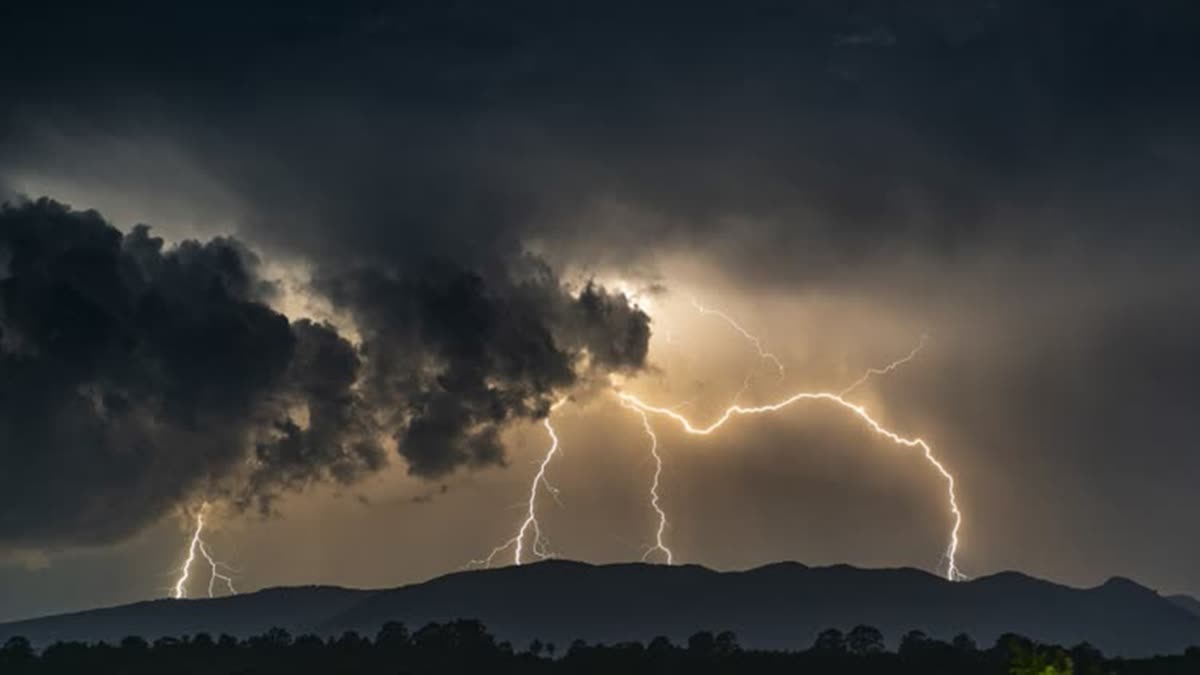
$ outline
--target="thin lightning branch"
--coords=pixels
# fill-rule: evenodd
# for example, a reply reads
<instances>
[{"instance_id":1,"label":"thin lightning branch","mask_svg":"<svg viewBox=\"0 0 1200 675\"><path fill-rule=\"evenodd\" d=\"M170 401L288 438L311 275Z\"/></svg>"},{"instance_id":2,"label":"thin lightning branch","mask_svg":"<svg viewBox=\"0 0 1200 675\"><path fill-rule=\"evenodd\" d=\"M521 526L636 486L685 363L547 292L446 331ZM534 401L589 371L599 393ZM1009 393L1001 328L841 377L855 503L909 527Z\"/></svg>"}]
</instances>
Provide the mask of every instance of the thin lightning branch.
<instances>
[{"instance_id":1,"label":"thin lightning branch","mask_svg":"<svg viewBox=\"0 0 1200 675\"><path fill-rule=\"evenodd\" d=\"M953 517L953 525L945 554L947 564L946 577L953 582L965 578L958 570L956 561L962 517L956 498L954 477L934 455L931 447L921 438L906 438L886 428L871 416L863 406L852 403L838 394L826 392L800 392L773 404L749 407L734 404L728 407L717 420L706 426L698 426L681 414L669 408L652 406L643 402L635 396L622 392L617 394L622 402L643 412L664 416L674 420L689 434L700 435L710 435L735 416L754 415L777 412L801 401L823 401L835 404L852 413L865 423L871 430L897 444L912 448L919 448L927 461L933 466L946 482L950 511Z\"/></svg>"},{"instance_id":2,"label":"thin lightning branch","mask_svg":"<svg viewBox=\"0 0 1200 675\"><path fill-rule=\"evenodd\" d=\"M208 597L215 597L214 587L216 580L220 579L225 582L231 594L237 594L232 578L219 572L219 568L224 564L215 560L209 553L205 543L201 537L205 526L204 513L209 505L205 501L197 512L195 528L189 545L187 557L181 568L179 577L174 587L173 598L182 599L187 597L186 586L190 576L190 570L198 552L210 564L211 572L208 587Z\"/></svg>"},{"instance_id":3,"label":"thin lightning branch","mask_svg":"<svg viewBox=\"0 0 1200 675\"><path fill-rule=\"evenodd\" d=\"M857 380L841 391L838 395L844 397L865 383L872 377L878 375L885 375L890 373L899 367L913 360L924 347L928 339L928 335L923 334L918 343L908 354L882 368L870 368Z\"/></svg>"},{"instance_id":4,"label":"thin lightning branch","mask_svg":"<svg viewBox=\"0 0 1200 675\"><path fill-rule=\"evenodd\" d=\"M639 414L642 420L644 429L650 440L650 453L655 462L655 470L652 484L650 488L651 504L658 517L658 524L656 532L656 543L645 552L642 558L643 562L657 551L664 555L666 564L673 564L673 552L664 544L664 535L668 522L667 515L660 505L659 487L663 466L662 458L658 452L658 439L651 425L646 411L622 400L623 406Z\"/></svg>"},{"instance_id":5,"label":"thin lightning branch","mask_svg":"<svg viewBox=\"0 0 1200 675\"><path fill-rule=\"evenodd\" d=\"M203 541L200 541L199 551L211 567L211 572L208 587L208 594L210 598L215 597L214 588L215 582L219 579L225 583L230 593L236 595L238 592L234 586L232 578L219 572L222 563L213 559Z\"/></svg>"},{"instance_id":6,"label":"thin lightning branch","mask_svg":"<svg viewBox=\"0 0 1200 675\"><path fill-rule=\"evenodd\" d=\"M702 313L716 316L722 319L750 342L754 347L759 357L764 360L769 361L774 365L778 372L780 381L785 377L785 368L781 361L772 353L765 350L759 338L751 334L730 316L719 310L709 308L700 304L695 298L690 298L691 303L695 309Z\"/></svg>"},{"instance_id":7,"label":"thin lightning branch","mask_svg":"<svg viewBox=\"0 0 1200 675\"><path fill-rule=\"evenodd\" d=\"M554 557L548 548L549 544L542 532L536 514L536 503L539 485L543 485L557 501L559 490L549 483L546 473L548 465L557 453L559 448L559 439L551 421L551 415L569 400L565 397L551 406L550 413L543 421L551 442L530 485L526 516L513 537L495 548L484 559L472 560L465 567L490 567L497 557L505 551L510 549L514 551L513 563L521 566L525 540L531 530L533 535L530 545L531 552L540 559Z\"/></svg>"},{"instance_id":8,"label":"thin lightning branch","mask_svg":"<svg viewBox=\"0 0 1200 675\"><path fill-rule=\"evenodd\" d=\"M753 374L748 374L744 380L742 387L739 390L734 396L731 403L735 404L739 402L749 389L753 380Z\"/></svg>"}]
</instances>

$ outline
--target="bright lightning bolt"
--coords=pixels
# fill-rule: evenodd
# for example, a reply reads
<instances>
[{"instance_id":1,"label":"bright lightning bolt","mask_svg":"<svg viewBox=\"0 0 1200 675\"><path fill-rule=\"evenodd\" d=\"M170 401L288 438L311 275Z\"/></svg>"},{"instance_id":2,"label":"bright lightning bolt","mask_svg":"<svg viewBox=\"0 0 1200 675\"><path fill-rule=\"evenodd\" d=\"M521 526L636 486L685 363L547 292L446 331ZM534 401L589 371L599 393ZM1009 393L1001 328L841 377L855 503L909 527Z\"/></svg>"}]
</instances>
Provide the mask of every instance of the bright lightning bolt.
<instances>
[{"instance_id":1,"label":"bright lightning bolt","mask_svg":"<svg viewBox=\"0 0 1200 675\"><path fill-rule=\"evenodd\" d=\"M669 522L665 510L661 507L659 490L663 465L662 457L658 452L658 439L651 425L646 412L623 401L623 406L639 414L642 420L644 430L650 442L649 450L655 464L655 469L651 486L649 491L651 508L656 512L658 519L655 542L643 555L642 560L646 560L656 552L662 553L667 565L673 564L674 553L664 544L664 534ZM720 317L751 343L761 359L771 361L777 368L781 381L786 373L782 362L774 355L763 348L760 339L747 331L731 317L722 311L703 307L694 297L689 300L694 308L702 314L710 314ZM740 390L735 395L731 403L736 404L749 389L753 380L753 373L747 375ZM685 402L674 407L675 411L689 403Z\"/></svg>"},{"instance_id":2,"label":"bright lightning bolt","mask_svg":"<svg viewBox=\"0 0 1200 675\"><path fill-rule=\"evenodd\" d=\"M548 549L549 544L542 532L536 514L536 504L539 484L543 486L558 500L558 489L551 485L546 475L547 467L559 450L559 439L551 421L551 414L569 400L565 397L551 406L549 413L543 421L551 442L530 485L526 516L513 537L495 548L485 558L470 561L467 567L489 567L501 553L512 548L514 552L513 563L521 566L525 540L531 530L533 535L530 545L531 552L539 558L544 559L554 556Z\"/></svg>"},{"instance_id":3,"label":"bright lightning bolt","mask_svg":"<svg viewBox=\"0 0 1200 675\"><path fill-rule=\"evenodd\" d=\"M695 298L690 298L691 303L695 309L703 314L713 315L722 319L751 343L762 360L770 361L778 371L780 381L785 377L785 368L781 361L772 353L765 350L759 338L751 334L735 320L724 312L701 305Z\"/></svg>"},{"instance_id":4,"label":"bright lightning bolt","mask_svg":"<svg viewBox=\"0 0 1200 675\"><path fill-rule=\"evenodd\" d=\"M664 533L668 524L667 515L660 505L659 487L663 466L662 458L658 452L658 439L651 425L646 411L626 402L622 401L623 406L639 414L642 420L644 429L650 441L650 453L655 462L655 469L652 484L650 488L651 505L658 517L658 524L656 532L656 543L645 552L642 559L646 560L657 551L664 555L666 564L673 564L673 552L664 544Z\"/></svg>"},{"instance_id":5,"label":"bright lightning bolt","mask_svg":"<svg viewBox=\"0 0 1200 675\"><path fill-rule=\"evenodd\" d=\"M758 406L731 405L713 422L706 426L698 426L686 417L671 408L658 407L647 404L631 394L621 392L617 393L622 403L635 408L642 412L664 416L674 420L689 434L709 436L735 416L756 415L777 412L801 401L826 401L837 405L852 413L861 420L874 432L900 445L921 450L925 458L946 481L949 501L949 509L953 517L953 525L945 554L947 565L946 577L953 582L965 578L958 570L956 562L962 516L957 502L954 477L934 455L932 448L921 438L906 438L886 428L869 414L864 407L850 402L838 394L826 392L800 392L773 404Z\"/></svg>"},{"instance_id":6,"label":"bright lightning bolt","mask_svg":"<svg viewBox=\"0 0 1200 675\"><path fill-rule=\"evenodd\" d=\"M656 544L648 549L643 556L644 561L657 550L665 555L667 564L673 564L673 553L663 542L664 532L668 524L668 517L660 505L660 496L658 492L663 464L662 459L658 452L658 439L650 424L647 412L622 399L622 406L639 414L642 420L644 429L650 441L650 451L656 467L650 491L650 500L651 506L658 516L658 528L656 534ZM928 336L922 335L918 344L906 355L882 368L869 368L862 377L841 391L838 395L844 397L876 375L886 375L912 360L925 346ZM749 387L754 375L747 375L742 387L733 398L731 404L736 405ZM671 410L676 412L688 403L675 405ZM962 574L956 571L959 578L964 578Z\"/></svg>"},{"instance_id":7,"label":"bright lightning bolt","mask_svg":"<svg viewBox=\"0 0 1200 675\"><path fill-rule=\"evenodd\" d=\"M664 544L664 535L669 519L660 504L659 488L663 466L662 456L658 453L658 438L650 424L647 412L622 400L623 406L639 414L642 420L644 430L650 442L649 450L655 464L655 469L651 486L649 491L651 508L656 512L658 519L655 544L646 551L642 559L646 560L656 552L662 553L667 565L673 564L674 553ZM703 306L694 297L689 300L696 310L703 314L711 314L721 318L752 344L761 359L771 361L776 367L781 381L785 375L785 370L781 361L772 353L766 351L763 347L760 339L747 331L735 320L724 312ZM735 405L750 388L753 378L753 373L747 375L740 390L735 395L732 401ZM675 411L687 404L683 403L674 407Z\"/></svg>"},{"instance_id":8,"label":"bright lightning bolt","mask_svg":"<svg viewBox=\"0 0 1200 675\"><path fill-rule=\"evenodd\" d=\"M205 525L204 514L209 504L205 501L197 512L195 526L188 550L188 555L180 570L180 575L174 587L173 596L177 599L187 598L186 586L190 576L191 567L198 552L209 565L211 569L208 587L208 597L215 597L215 584L217 580L223 581L231 594L237 594L232 578L219 572L223 564L215 560L210 554L202 537Z\"/></svg>"},{"instance_id":9,"label":"bright lightning bolt","mask_svg":"<svg viewBox=\"0 0 1200 675\"><path fill-rule=\"evenodd\" d=\"M899 445L920 449L926 459L946 481L949 509L953 517L953 524L944 557L947 562L946 578L952 581L968 578L956 567L962 516L957 501L954 477L934 455L932 448L922 438L908 438L889 430L871 416L864 407L843 398L875 376L887 374L914 359L926 344L927 336L923 335L917 345L906 355L882 368L870 368L862 376L839 393L821 392L800 392L774 404L759 406L742 406L737 402L749 387L753 376L748 376L730 405L716 421L707 426L697 426L678 411L684 404L670 408L652 406L627 393L617 392L621 405L639 414L650 443L649 450L655 464L650 492L650 505L658 517L654 544L643 554L643 561L660 552L668 565L673 564L674 554L665 542L665 532L669 524L667 515L661 504L660 488L663 462L658 450L658 438L650 422L649 414L666 416L678 422L688 434L710 435L735 416L764 414L779 411L803 400L817 400L831 402L851 412L876 433ZM467 566L490 567L504 551L513 550L513 564L522 565L527 539L533 555L542 559L553 557L537 517L536 509L539 486L543 486L557 501L559 493L546 476L548 466L558 452L560 442L550 416L568 400L563 398L553 405L543 422L551 442L544 455L530 485L525 517L513 537L493 549L485 558L470 561ZM692 298L692 305L701 313L718 316L750 342L762 360L770 361L777 369L781 381L785 375L785 369L778 357L764 349L759 338L751 334L730 316L721 311L705 307Z\"/></svg>"},{"instance_id":10,"label":"bright lightning bolt","mask_svg":"<svg viewBox=\"0 0 1200 675\"><path fill-rule=\"evenodd\" d=\"M872 377L878 375L885 375L890 373L901 366L913 360L924 347L928 339L928 335L923 334L918 343L908 354L901 358L896 360L882 368L870 368L857 380L837 394L844 397L865 383Z\"/></svg>"}]
</instances>

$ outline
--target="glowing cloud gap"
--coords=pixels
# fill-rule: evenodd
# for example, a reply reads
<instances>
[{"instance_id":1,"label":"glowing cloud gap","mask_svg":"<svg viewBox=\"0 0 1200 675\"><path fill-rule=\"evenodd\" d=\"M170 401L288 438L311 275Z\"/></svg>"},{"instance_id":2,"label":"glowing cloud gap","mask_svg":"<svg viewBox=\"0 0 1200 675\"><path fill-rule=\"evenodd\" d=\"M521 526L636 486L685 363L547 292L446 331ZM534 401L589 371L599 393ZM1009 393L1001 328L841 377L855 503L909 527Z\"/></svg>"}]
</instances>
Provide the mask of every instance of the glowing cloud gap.
<instances>
[{"instance_id":1,"label":"glowing cloud gap","mask_svg":"<svg viewBox=\"0 0 1200 675\"><path fill-rule=\"evenodd\" d=\"M673 552L664 544L664 535L668 522L667 515L660 505L659 487L663 466L662 459L658 452L658 439L651 425L646 411L639 408L622 400L622 405L638 414L642 420L644 429L650 440L650 453L655 462L655 470L652 484L650 488L651 504L658 517L658 524L656 532L656 543L643 554L642 561L646 560L656 551L661 552L665 557L665 562L669 565L673 564Z\"/></svg>"},{"instance_id":2,"label":"glowing cloud gap","mask_svg":"<svg viewBox=\"0 0 1200 675\"><path fill-rule=\"evenodd\" d=\"M210 554L205 543L201 537L205 526L204 514L209 504L205 501L197 512L194 531L189 545L187 557L181 568L180 573L173 590L173 598L182 599L187 597L186 586L190 576L191 567L195 560L198 551L210 566L211 570L208 586L208 597L215 597L214 584L219 579L225 582L231 594L238 594L232 578L219 572L219 568L224 564L215 560Z\"/></svg>"},{"instance_id":3,"label":"glowing cloud gap","mask_svg":"<svg viewBox=\"0 0 1200 675\"><path fill-rule=\"evenodd\" d=\"M530 485L526 516L515 535L510 539L493 549L486 558L469 561L466 567L490 567L498 555L511 548L514 552L513 564L521 566L524 549L524 542L531 528L533 533L530 549L535 556L542 559L553 557L548 548L549 544L542 532L536 516L536 503L539 484L544 486L557 501L559 490L550 484L546 475L547 467L559 450L559 438L551 423L551 415L569 400L564 397L550 407L550 412L543 422L552 443L547 450Z\"/></svg>"},{"instance_id":4,"label":"glowing cloud gap","mask_svg":"<svg viewBox=\"0 0 1200 675\"><path fill-rule=\"evenodd\" d=\"M872 377L878 375L885 375L890 373L901 366L913 360L924 347L928 339L928 334L922 334L918 343L908 354L882 368L870 368L857 380L844 389L840 391L838 395L844 397L865 383Z\"/></svg>"},{"instance_id":5,"label":"glowing cloud gap","mask_svg":"<svg viewBox=\"0 0 1200 675\"><path fill-rule=\"evenodd\" d=\"M709 436L735 416L754 415L778 412L800 401L823 401L835 404L849 411L863 421L874 432L897 444L922 450L924 457L946 481L949 509L953 517L953 525L945 554L947 563L946 578L954 582L965 578L958 570L956 561L959 544L959 533L963 518L957 502L954 477L934 455L931 447L921 438L906 438L884 427L867 412L864 407L850 402L838 394L826 392L800 392L773 404L749 407L737 405L729 406L716 421L706 426L698 426L681 414L670 408L652 406L643 402L635 396L622 392L617 394L622 402L643 412L664 416L674 420L689 434Z\"/></svg>"},{"instance_id":6,"label":"glowing cloud gap","mask_svg":"<svg viewBox=\"0 0 1200 675\"><path fill-rule=\"evenodd\" d=\"M785 377L785 368L781 361L772 353L765 350L759 338L751 334L730 316L719 310L709 308L700 304L695 298L691 298L690 302L696 310L703 314L713 315L722 319L751 343L761 359L771 362L778 371L780 381Z\"/></svg>"}]
</instances>

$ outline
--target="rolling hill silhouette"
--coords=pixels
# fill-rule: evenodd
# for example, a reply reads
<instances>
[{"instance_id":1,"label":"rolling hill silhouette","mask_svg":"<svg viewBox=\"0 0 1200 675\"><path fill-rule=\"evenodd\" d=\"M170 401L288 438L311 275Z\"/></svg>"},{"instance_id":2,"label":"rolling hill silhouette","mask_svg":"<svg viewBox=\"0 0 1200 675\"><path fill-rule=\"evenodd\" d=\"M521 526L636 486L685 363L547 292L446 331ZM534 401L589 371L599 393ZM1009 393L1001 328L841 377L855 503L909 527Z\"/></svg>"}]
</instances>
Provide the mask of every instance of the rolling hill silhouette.
<instances>
[{"instance_id":1,"label":"rolling hill silhouette","mask_svg":"<svg viewBox=\"0 0 1200 675\"><path fill-rule=\"evenodd\" d=\"M480 618L498 637L522 645L535 638L565 645L578 638L597 643L648 639L661 634L680 642L695 631L733 629L745 647L806 648L821 629L866 624L880 628L893 645L905 631L917 629L946 640L963 631L985 645L1009 631L1047 642L1069 645L1087 641L1114 655L1134 656L1178 652L1200 642L1200 615L1128 579L1115 578L1095 588L1077 589L1010 572L955 584L917 569L861 569L843 565L817 568L784 562L739 572L718 572L694 565L669 567L643 564L594 565L558 560L515 567L454 573L422 583L386 590L356 590L331 587L274 588L228 598L148 601L123 606L0 624L0 641L17 634L43 645L59 640L116 641L129 634L152 638L202 632L246 636L277 626L298 633L337 634L350 629L371 636L385 620L400 620L415 628L431 621Z\"/></svg>"}]
</instances>

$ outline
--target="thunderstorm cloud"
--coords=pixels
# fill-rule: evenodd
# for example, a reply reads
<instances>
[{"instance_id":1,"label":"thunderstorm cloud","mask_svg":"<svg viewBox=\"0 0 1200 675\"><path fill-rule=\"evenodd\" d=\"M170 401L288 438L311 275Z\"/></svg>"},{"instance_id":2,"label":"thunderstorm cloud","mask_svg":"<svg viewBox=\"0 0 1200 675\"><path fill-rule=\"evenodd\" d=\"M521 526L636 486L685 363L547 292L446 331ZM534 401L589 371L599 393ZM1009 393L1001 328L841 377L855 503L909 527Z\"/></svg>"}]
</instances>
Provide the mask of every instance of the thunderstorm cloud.
<instances>
[{"instance_id":1,"label":"thunderstorm cloud","mask_svg":"<svg viewBox=\"0 0 1200 675\"><path fill-rule=\"evenodd\" d=\"M267 509L277 491L324 479L349 483L386 465L390 437L412 473L433 479L465 466L504 463L499 431L513 419L537 419L582 376L639 369L645 364L649 317L620 297L590 285L574 296L541 264L526 279L491 278L451 265L403 277L369 268L327 281L332 296L359 321L366 339L356 348L330 324L288 319L267 305L273 285L261 277L258 256L234 239L188 240L168 247L141 225L124 234L93 211L83 212L43 199L6 205L0 215L0 447L4 448L0 487L0 542L25 546L103 543L129 535L187 498L223 496Z\"/></svg>"},{"instance_id":2,"label":"thunderstorm cloud","mask_svg":"<svg viewBox=\"0 0 1200 675\"><path fill-rule=\"evenodd\" d=\"M415 530L427 536L492 541L480 515L513 495L482 497L452 481L518 457L503 432L543 418L554 401L622 376L644 392L664 381L661 402L725 403L744 381L702 346L737 344L723 324L682 312L671 326L650 309L692 292L752 325L788 366L788 384L840 387L931 335L913 366L873 381L861 394L889 424L931 440L956 473L965 512L963 566L973 574L1011 568L1086 584L1119 572L1200 594L1193 517L1200 456L1193 428L1200 371L1200 6L1169 0L909 0L651 3L469 2L299 2L284 10L251 2L135 2L63 12L46 2L0 13L0 79L0 286L0 548L47 549L125 540L178 506L208 495L254 511L273 509L278 495L319 482L358 484L390 462L432 486L450 483L462 532ZM817 449L868 446L838 419L817 434L816 413L737 428L736 453L688 453L675 437L667 478L678 530L696 561L735 568L777 558L928 565L944 534L942 494L924 497L929 526L911 527L910 508L878 508L887 489L929 485L927 474ZM642 447L641 437L621 435L626 416L571 439L572 459ZM405 573L431 575L462 563L427 546L404 549ZM303 269L301 295L333 311L307 319L287 311L288 283L276 271ZM822 482L818 461L865 463ZM641 303L613 289L666 287ZM580 536L577 552L625 555ZM626 502L596 498L608 514Z\"/></svg>"}]
</instances>

